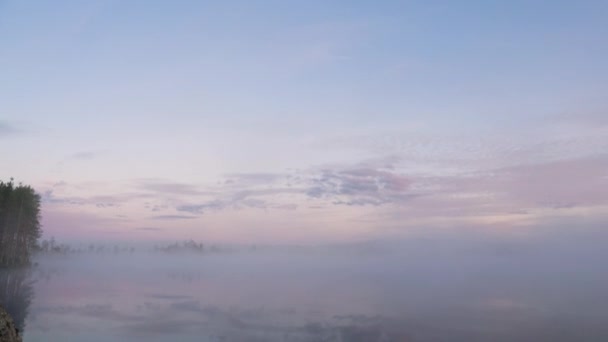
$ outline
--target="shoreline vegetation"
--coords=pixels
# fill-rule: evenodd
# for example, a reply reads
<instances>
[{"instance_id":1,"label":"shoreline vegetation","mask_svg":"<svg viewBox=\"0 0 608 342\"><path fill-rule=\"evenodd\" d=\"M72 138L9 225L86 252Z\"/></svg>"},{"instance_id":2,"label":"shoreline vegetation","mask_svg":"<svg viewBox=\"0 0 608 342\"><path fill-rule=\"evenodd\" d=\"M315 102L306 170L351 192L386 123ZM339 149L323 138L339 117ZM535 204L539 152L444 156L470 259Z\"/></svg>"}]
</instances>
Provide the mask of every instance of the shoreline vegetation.
<instances>
[{"instance_id":1,"label":"shoreline vegetation","mask_svg":"<svg viewBox=\"0 0 608 342\"><path fill-rule=\"evenodd\" d=\"M40 195L31 187L20 183L16 186L12 179L8 182L0 181L0 267L6 268L26 266L30 264L31 256L38 246L38 241L42 234L40 223Z\"/></svg>"},{"instance_id":2,"label":"shoreline vegetation","mask_svg":"<svg viewBox=\"0 0 608 342\"><path fill-rule=\"evenodd\" d=\"M22 340L21 336L19 335L19 331L10 315L9 315L0 304L0 342L21 342Z\"/></svg>"},{"instance_id":3,"label":"shoreline vegetation","mask_svg":"<svg viewBox=\"0 0 608 342\"><path fill-rule=\"evenodd\" d=\"M40 223L40 196L31 186L21 184L15 184L12 177L9 182L0 181L0 271L6 271L0 273L0 342L18 342L22 341L20 333L24 329L25 319L31 298L31 288L28 284L27 269L31 264L32 256L39 248L38 241L42 234Z\"/></svg>"}]
</instances>

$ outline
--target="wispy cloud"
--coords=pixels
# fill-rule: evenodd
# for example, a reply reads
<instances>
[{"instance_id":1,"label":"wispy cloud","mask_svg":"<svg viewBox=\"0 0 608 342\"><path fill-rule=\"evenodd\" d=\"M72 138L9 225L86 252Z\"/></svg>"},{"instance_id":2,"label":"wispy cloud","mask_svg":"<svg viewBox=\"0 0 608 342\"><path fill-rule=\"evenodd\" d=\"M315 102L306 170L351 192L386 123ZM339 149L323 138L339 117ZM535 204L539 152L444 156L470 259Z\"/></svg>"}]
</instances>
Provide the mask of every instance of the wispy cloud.
<instances>
[{"instance_id":1,"label":"wispy cloud","mask_svg":"<svg viewBox=\"0 0 608 342\"><path fill-rule=\"evenodd\" d=\"M21 130L15 126L15 125L7 121L0 120L0 138L13 135L21 132Z\"/></svg>"},{"instance_id":2,"label":"wispy cloud","mask_svg":"<svg viewBox=\"0 0 608 342\"><path fill-rule=\"evenodd\" d=\"M514 158L509 166L478 164L472 171L449 170L436 173L412 172L408 159L397 154L391 154L384 157L366 159L356 163L346 163L269 173L233 173L225 175L207 185L156 179L135 180L127 183L133 192L104 196L81 197L75 196L56 196L52 189L43 194L43 199L49 203L73 205L87 205L109 210L127 203L140 204L154 214L148 218L167 221L194 220L202 215L228 210L257 209L266 211L279 210L295 210L312 207L339 210L343 206L353 207L357 206L378 207L378 214L387 215L379 219L383 222L402 222L405 217L417 222L425 220L449 220L498 217L530 218L540 215L552 215L542 210L565 211L578 208L608 205L606 194L608 178L604 170L608 169L608 157L602 155L556 160L539 159L535 162Z\"/></svg>"},{"instance_id":3,"label":"wispy cloud","mask_svg":"<svg viewBox=\"0 0 608 342\"><path fill-rule=\"evenodd\" d=\"M83 205L92 205L100 208L105 207L111 207L118 206L120 202L124 202L124 199L117 196L93 196L89 197L71 196L56 196L53 189L50 189L44 192L43 192L41 197L44 202L58 204Z\"/></svg>"},{"instance_id":4,"label":"wispy cloud","mask_svg":"<svg viewBox=\"0 0 608 342\"><path fill-rule=\"evenodd\" d=\"M100 156L104 153L103 151L93 150L89 151L83 151L77 152L68 156L67 160L89 160L94 159Z\"/></svg>"},{"instance_id":5,"label":"wispy cloud","mask_svg":"<svg viewBox=\"0 0 608 342\"><path fill-rule=\"evenodd\" d=\"M365 205L369 204L376 205L392 202L403 201L414 195L408 191L411 181L408 177L400 174L388 171L369 168L352 168L341 170L324 170L320 176L312 180L313 186L308 189L307 195L314 198L332 198L335 204L360 205Z\"/></svg>"},{"instance_id":6,"label":"wispy cloud","mask_svg":"<svg viewBox=\"0 0 608 342\"><path fill-rule=\"evenodd\" d=\"M227 175L228 181L221 182L207 193L214 194L203 201L188 201L175 206L176 211L198 215L208 212L230 209L236 210L244 208L249 208L281 210L296 210L299 203L305 200L323 201L323 205L345 205L352 206L381 205L391 203L402 203L418 195L410 190L411 180L406 176L393 169L395 160L382 158L378 160L371 160L352 165L334 166L330 168L302 170L296 172L247 174L235 174Z\"/></svg>"},{"instance_id":7,"label":"wispy cloud","mask_svg":"<svg viewBox=\"0 0 608 342\"><path fill-rule=\"evenodd\" d=\"M599 155L608 150L608 116L602 111L567 115L555 115L531 120L526 124L473 126L464 130L452 130L443 123L430 121L396 130L389 127L383 130L365 131L342 136L337 136L320 141L310 147L316 148L355 151L369 155L384 156L394 156L400 165L419 174L446 174L463 171L467 172L508 167L516 165L545 162Z\"/></svg>"},{"instance_id":8,"label":"wispy cloud","mask_svg":"<svg viewBox=\"0 0 608 342\"><path fill-rule=\"evenodd\" d=\"M602 211L608 208L608 180L605 172L608 168L608 156L592 157L523 164L509 167L481 170L465 174L414 178L412 185L422 195L413 199L405 205L390 210L389 217L379 218L382 222L395 221L402 226L407 224L404 219L419 225L424 222L440 222L453 225L463 222L494 222L494 226L500 222L510 222L510 224L526 224L562 215Z\"/></svg>"},{"instance_id":9,"label":"wispy cloud","mask_svg":"<svg viewBox=\"0 0 608 342\"><path fill-rule=\"evenodd\" d=\"M273 183L284 179L289 175L284 174L274 173L231 173L223 175L227 179L223 182L226 184L252 185L262 184L266 184Z\"/></svg>"},{"instance_id":10,"label":"wispy cloud","mask_svg":"<svg viewBox=\"0 0 608 342\"><path fill-rule=\"evenodd\" d=\"M284 194L300 194L304 190L296 189L260 189L256 190L244 190L233 192L227 192L215 199L196 204L187 204L175 206L177 211L188 212L194 214L202 214L208 211L217 211L227 209L232 209L236 210L244 208L249 208L266 209L268 208L283 209L285 204L276 203L276 198L272 197ZM295 206L295 204L289 204L289 206Z\"/></svg>"},{"instance_id":11,"label":"wispy cloud","mask_svg":"<svg viewBox=\"0 0 608 342\"><path fill-rule=\"evenodd\" d=\"M197 217L198 216L178 215L156 215L149 218L156 220L183 220L196 219Z\"/></svg>"},{"instance_id":12,"label":"wispy cloud","mask_svg":"<svg viewBox=\"0 0 608 342\"><path fill-rule=\"evenodd\" d=\"M174 182L164 180L160 179L146 179L135 181L135 185L138 189L153 193L164 195L168 194L175 195L202 195L207 193L198 186L197 185Z\"/></svg>"},{"instance_id":13,"label":"wispy cloud","mask_svg":"<svg viewBox=\"0 0 608 342\"><path fill-rule=\"evenodd\" d=\"M40 195L43 202L51 204L60 204L80 206L94 206L98 208L105 208L118 207L128 202L138 199L144 198L146 194L134 193L122 193L106 195L83 196L63 195L56 195L55 190L62 186L58 186L46 190Z\"/></svg>"},{"instance_id":14,"label":"wispy cloud","mask_svg":"<svg viewBox=\"0 0 608 342\"><path fill-rule=\"evenodd\" d=\"M134 229L140 231L161 231L165 230L163 228L155 227L138 227Z\"/></svg>"},{"instance_id":15,"label":"wispy cloud","mask_svg":"<svg viewBox=\"0 0 608 342\"><path fill-rule=\"evenodd\" d=\"M201 204L196 204L178 205L176 208L177 211L183 212L187 212L193 214L202 214L206 210L210 209L213 210L217 210L225 208L226 204L218 200L214 200Z\"/></svg>"}]
</instances>

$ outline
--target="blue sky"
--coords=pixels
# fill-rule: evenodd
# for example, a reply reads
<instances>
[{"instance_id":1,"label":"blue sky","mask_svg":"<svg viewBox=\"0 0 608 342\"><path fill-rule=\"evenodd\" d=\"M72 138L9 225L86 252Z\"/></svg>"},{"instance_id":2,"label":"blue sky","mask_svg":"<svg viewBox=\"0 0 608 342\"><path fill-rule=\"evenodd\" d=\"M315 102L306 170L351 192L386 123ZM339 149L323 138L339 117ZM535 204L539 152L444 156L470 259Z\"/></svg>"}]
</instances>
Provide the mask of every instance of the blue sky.
<instances>
[{"instance_id":1,"label":"blue sky","mask_svg":"<svg viewBox=\"0 0 608 342\"><path fill-rule=\"evenodd\" d=\"M12 177L36 187L43 195L46 234L62 238L159 239L180 237L226 241L281 241L342 240L408 235L411 231L468 228L521 232L565 218L605 219L607 211L608 118L605 96L608 86L606 1L178 1L0 1L0 179Z\"/></svg>"}]
</instances>

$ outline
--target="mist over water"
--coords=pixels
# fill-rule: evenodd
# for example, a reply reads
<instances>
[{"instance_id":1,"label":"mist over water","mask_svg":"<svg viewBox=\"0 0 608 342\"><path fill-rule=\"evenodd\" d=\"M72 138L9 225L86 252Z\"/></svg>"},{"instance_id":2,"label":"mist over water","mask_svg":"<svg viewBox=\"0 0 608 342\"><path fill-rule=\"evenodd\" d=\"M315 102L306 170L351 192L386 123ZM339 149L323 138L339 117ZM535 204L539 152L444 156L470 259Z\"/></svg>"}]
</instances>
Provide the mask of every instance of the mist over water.
<instances>
[{"instance_id":1,"label":"mist over water","mask_svg":"<svg viewBox=\"0 0 608 342\"><path fill-rule=\"evenodd\" d=\"M38 1L0 0L0 305L11 315L25 342L294 341L353 342L525 342L608 342L608 21L608 1L423 1L261 1L241 0L219 1Z\"/></svg>"},{"instance_id":2,"label":"mist over water","mask_svg":"<svg viewBox=\"0 0 608 342\"><path fill-rule=\"evenodd\" d=\"M604 271L608 253L603 247L607 239L595 230L581 230L576 235L542 234L535 237L494 238L490 236L415 238L398 241L375 241L358 244L303 247L238 248L218 253L165 253L149 250L115 254L39 255L29 275L33 294L25 322L25 341L397 341L598 341L608 337L608 329L604 324L608 318L608 273Z\"/></svg>"}]
</instances>

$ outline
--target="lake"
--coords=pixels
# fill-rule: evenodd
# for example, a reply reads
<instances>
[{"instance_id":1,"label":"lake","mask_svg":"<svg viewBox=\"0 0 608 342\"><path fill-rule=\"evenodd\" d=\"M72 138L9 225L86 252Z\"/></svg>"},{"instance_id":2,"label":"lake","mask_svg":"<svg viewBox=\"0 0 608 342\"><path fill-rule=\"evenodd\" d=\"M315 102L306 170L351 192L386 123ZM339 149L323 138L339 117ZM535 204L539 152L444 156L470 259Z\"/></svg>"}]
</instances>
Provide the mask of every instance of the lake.
<instances>
[{"instance_id":1,"label":"lake","mask_svg":"<svg viewBox=\"0 0 608 342\"><path fill-rule=\"evenodd\" d=\"M12 293L9 306L24 321L24 341L372 341L608 341L608 276L604 264L606 254L600 244L590 245L585 249L563 245L549 247L527 243L503 244L416 241L405 244L381 244L355 249L342 248L241 251L211 254L176 253L170 254L148 251L113 254L86 253L63 256L52 255L38 256L35 265L20 278L3 272L3 283L12 278Z\"/></svg>"}]
</instances>

